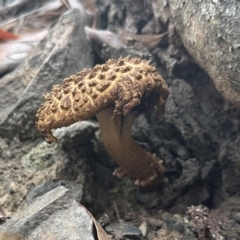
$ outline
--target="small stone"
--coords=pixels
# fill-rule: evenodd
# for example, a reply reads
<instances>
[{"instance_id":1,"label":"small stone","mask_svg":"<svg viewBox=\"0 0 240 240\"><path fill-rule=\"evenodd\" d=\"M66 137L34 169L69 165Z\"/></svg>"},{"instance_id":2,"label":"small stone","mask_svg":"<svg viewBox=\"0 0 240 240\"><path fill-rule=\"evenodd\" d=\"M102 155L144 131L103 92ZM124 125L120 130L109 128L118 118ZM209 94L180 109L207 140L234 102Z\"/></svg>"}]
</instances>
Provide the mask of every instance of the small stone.
<instances>
[{"instance_id":1,"label":"small stone","mask_svg":"<svg viewBox=\"0 0 240 240\"><path fill-rule=\"evenodd\" d=\"M101 226L104 227L105 227L110 224L110 220L108 215L105 213L100 217L100 219L98 221Z\"/></svg>"},{"instance_id":2,"label":"small stone","mask_svg":"<svg viewBox=\"0 0 240 240\"><path fill-rule=\"evenodd\" d=\"M109 225L105 228L106 232L112 235L117 239L123 239L136 240L140 240L142 236L142 233L139 228L136 227L132 225L123 223L114 223Z\"/></svg>"},{"instance_id":3,"label":"small stone","mask_svg":"<svg viewBox=\"0 0 240 240\"><path fill-rule=\"evenodd\" d=\"M147 221L143 221L139 227L139 228L141 232L143 237L146 237L147 233L148 226Z\"/></svg>"},{"instance_id":4,"label":"small stone","mask_svg":"<svg viewBox=\"0 0 240 240\"><path fill-rule=\"evenodd\" d=\"M234 214L233 218L240 224L240 212L238 212Z\"/></svg>"}]
</instances>

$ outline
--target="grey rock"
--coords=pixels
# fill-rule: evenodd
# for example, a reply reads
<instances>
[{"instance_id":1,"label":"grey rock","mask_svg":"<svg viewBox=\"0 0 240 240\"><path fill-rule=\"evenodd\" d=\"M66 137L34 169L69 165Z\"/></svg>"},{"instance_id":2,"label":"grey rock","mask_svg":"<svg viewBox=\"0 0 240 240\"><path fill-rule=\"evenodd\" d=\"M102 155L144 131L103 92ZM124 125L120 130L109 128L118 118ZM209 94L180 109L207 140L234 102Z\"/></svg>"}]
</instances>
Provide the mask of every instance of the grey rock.
<instances>
[{"instance_id":1,"label":"grey rock","mask_svg":"<svg viewBox=\"0 0 240 240\"><path fill-rule=\"evenodd\" d=\"M122 223L112 223L105 228L106 232L112 235L117 239L127 239L136 240L140 240L142 236L140 229L130 224Z\"/></svg>"},{"instance_id":2,"label":"grey rock","mask_svg":"<svg viewBox=\"0 0 240 240\"><path fill-rule=\"evenodd\" d=\"M6 141L2 138L0 138L0 158L2 159L6 158L4 159L9 159L13 158L13 154Z\"/></svg>"},{"instance_id":3,"label":"grey rock","mask_svg":"<svg viewBox=\"0 0 240 240\"><path fill-rule=\"evenodd\" d=\"M32 189L36 186L44 186L38 191L34 192L33 197L43 194L52 187L46 184L50 182L58 183L65 186L71 190L78 201L80 201L82 193L81 186L84 186L85 192L88 187L92 192L92 168L90 168L91 156L93 149L90 142L73 149L67 149L72 146L65 145L58 143L50 145L40 139L33 141L31 140L23 142L15 140L7 143L0 139L0 183L0 205L6 210L10 212L15 212L18 207L23 203L30 189ZM79 134L78 142L81 142L81 134ZM87 135L83 135L88 139ZM8 154L9 151L11 155Z\"/></svg>"},{"instance_id":4,"label":"grey rock","mask_svg":"<svg viewBox=\"0 0 240 240\"><path fill-rule=\"evenodd\" d=\"M131 1L119 0L116 0L112 1L108 1L111 3L109 7L108 14L108 28L110 31L119 32L123 30L126 32L130 32L135 34L139 32L139 28L140 30L144 24L148 22L151 17L151 7L149 3L152 3L149 1L143 1L135 0ZM102 0L101 2L106 2L106 0Z\"/></svg>"},{"instance_id":5,"label":"grey rock","mask_svg":"<svg viewBox=\"0 0 240 240\"><path fill-rule=\"evenodd\" d=\"M69 149L72 149L80 146L86 143L87 143L94 138L95 132L99 127L99 126L97 122L89 121L81 121L83 122L79 122L75 123L68 127L63 127L59 129L54 130L53 133L55 137L57 137L60 142Z\"/></svg>"},{"instance_id":6,"label":"grey rock","mask_svg":"<svg viewBox=\"0 0 240 240\"><path fill-rule=\"evenodd\" d=\"M105 213L99 218L98 223L103 227L105 227L110 224L110 220L109 216Z\"/></svg>"},{"instance_id":7,"label":"grey rock","mask_svg":"<svg viewBox=\"0 0 240 240\"><path fill-rule=\"evenodd\" d=\"M158 204L158 192L156 191L146 192L139 190L137 191L136 192L136 196L135 196L138 203L147 205L149 208L153 208L157 206Z\"/></svg>"},{"instance_id":8,"label":"grey rock","mask_svg":"<svg viewBox=\"0 0 240 240\"><path fill-rule=\"evenodd\" d=\"M24 236L26 240L43 240L47 239L62 240L66 239L73 240L83 239L88 240L94 240L93 222L91 218L84 208L80 207L73 197L70 191L62 186L60 186L39 197L33 202L17 213L8 221L0 227L0 231L18 233Z\"/></svg>"},{"instance_id":9,"label":"grey rock","mask_svg":"<svg viewBox=\"0 0 240 240\"><path fill-rule=\"evenodd\" d=\"M239 1L232 0L214 1L203 0L199 1L181 0L179 1L169 0L169 7L177 30L184 44L188 51L198 64L206 71L213 81L217 89L223 94L224 98L238 105L240 102L240 67L239 63L240 57L240 28L239 24L240 18L239 11L240 5ZM159 5L162 4L162 0L158 1Z\"/></svg>"},{"instance_id":10,"label":"grey rock","mask_svg":"<svg viewBox=\"0 0 240 240\"><path fill-rule=\"evenodd\" d=\"M239 239L239 232L240 216L239 211L240 213L240 201L239 197L237 195L230 197L222 204L221 204L219 208L212 210L211 211L212 216L216 219L217 219L220 225L221 230L221 234L224 238L225 239L231 239L235 240Z\"/></svg>"},{"instance_id":11,"label":"grey rock","mask_svg":"<svg viewBox=\"0 0 240 240\"><path fill-rule=\"evenodd\" d=\"M59 186L63 186L71 191L76 202L80 203L82 198L83 190L83 186L80 184L76 183L72 181L64 180L59 180L61 181L53 182L51 181L34 187L34 188L29 191L25 198L24 203L25 204L29 204L34 201L39 197L45 194L55 188Z\"/></svg>"},{"instance_id":12,"label":"grey rock","mask_svg":"<svg viewBox=\"0 0 240 240\"><path fill-rule=\"evenodd\" d=\"M0 225L6 222L7 218L8 218L4 210L2 209L4 208L0 208Z\"/></svg>"},{"instance_id":13,"label":"grey rock","mask_svg":"<svg viewBox=\"0 0 240 240\"><path fill-rule=\"evenodd\" d=\"M235 213L233 217L234 217L235 220L239 223L240 223L240 212L236 212L238 213Z\"/></svg>"},{"instance_id":14,"label":"grey rock","mask_svg":"<svg viewBox=\"0 0 240 240\"><path fill-rule=\"evenodd\" d=\"M0 205L7 211L15 212L24 199L29 189L40 184L51 181L56 181L62 179L67 179L66 170L70 168L69 166L70 158L63 150L60 144L49 145L45 142L35 141L31 141L23 143L16 139L12 141L4 144L0 140L0 148L2 152L0 159ZM77 169L77 175L82 174L81 169ZM8 150L12 154L8 155ZM80 158L78 162L82 162ZM11 198L11 201L7 200Z\"/></svg>"},{"instance_id":15,"label":"grey rock","mask_svg":"<svg viewBox=\"0 0 240 240\"><path fill-rule=\"evenodd\" d=\"M66 162L68 158L66 153L59 147L61 146L56 144L50 145L45 142L42 142L35 147L31 149L28 153L21 158L21 162L25 169L33 169L36 171L45 170L50 167L54 165L55 163L59 161Z\"/></svg>"},{"instance_id":16,"label":"grey rock","mask_svg":"<svg viewBox=\"0 0 240 240\"><path fill-rule=\"evenodd\" d=\"M199 239L197 238L189 225L189 221L183 216L179 214L175 214L163 213L162 215L162 219L164 223L161 227L160 229L155 232L152 232L152 234L163 240L173 239L186 240L195 240ZM150 234L149 239L153 239L154 238Z\"/></svg>"},{"instance_id":17,"label":"grey rock","mask_svg":"<svg viewBox=\"0 0 240 240\"><path fill-rule=\"evenodd\" d=\"M18 134L21 139L31 138L38 134L35 126L36 116L36 112L43 100L43 95L49 91L53 85L61 83L64 78L76 73L84 68L93 67L93 61L91 48L86 38L84 31L84 27L89 18L85 11L80 11L75 9L62 16L55 26L51 28L47 36L36 48L33 52L15 71L3 78L0 82L0 87L2 90L0 94L0 133L2 137L11 139Z\"/></svg>"}]
</instances>

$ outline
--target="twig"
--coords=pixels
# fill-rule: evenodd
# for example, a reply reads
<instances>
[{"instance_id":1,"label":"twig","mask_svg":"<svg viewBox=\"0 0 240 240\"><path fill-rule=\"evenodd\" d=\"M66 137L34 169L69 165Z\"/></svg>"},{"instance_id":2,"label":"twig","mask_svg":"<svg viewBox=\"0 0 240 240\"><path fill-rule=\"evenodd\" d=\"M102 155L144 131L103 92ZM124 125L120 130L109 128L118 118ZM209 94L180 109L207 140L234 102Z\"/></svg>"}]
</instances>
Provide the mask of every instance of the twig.
<instances>
[{"instance_id":1,"label":"twig","mask_svg":"<svg viewBox=\"0 0 240 240\"><path fill-rule=\"evenodd\" d=\"M119 223L123 222L121 218L120 217L119 211L115 201L113 201L113 205L115 212L118 222L121 222Z\"/></svg>"}]
</instances>

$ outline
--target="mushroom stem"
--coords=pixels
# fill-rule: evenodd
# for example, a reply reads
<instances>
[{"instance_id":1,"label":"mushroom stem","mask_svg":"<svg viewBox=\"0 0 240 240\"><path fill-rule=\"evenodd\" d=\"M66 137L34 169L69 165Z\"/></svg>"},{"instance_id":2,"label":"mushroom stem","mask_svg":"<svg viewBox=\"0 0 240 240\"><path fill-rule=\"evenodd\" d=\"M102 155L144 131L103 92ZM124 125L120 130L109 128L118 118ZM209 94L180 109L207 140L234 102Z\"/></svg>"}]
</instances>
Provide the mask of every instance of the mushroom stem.
<instances>
[{"instance_id":1,"label":"mushroom stem","mask_svg":"<svg viewBox=\"0 0 240 240\"><path fill-rule=\"evenodd\" d=\"M132 178L136 179L135 184L142 187L146 188L150 188L158 186L162 179L163 175L164 169L162 165L162 161L158 159L155 155L148 152L143 149L132 139L131 132L132 125L134 121L138 115L137 111L133 111L129 112L126 116L120 115L116 116L112 119L113 113L113 108L106 108L96 115L99 123L103 141L106 148L108 152L112 159L116 161L120 167L122 172ZM116 175L120 175L118 170Z\"/></svg>"}]
</instances>

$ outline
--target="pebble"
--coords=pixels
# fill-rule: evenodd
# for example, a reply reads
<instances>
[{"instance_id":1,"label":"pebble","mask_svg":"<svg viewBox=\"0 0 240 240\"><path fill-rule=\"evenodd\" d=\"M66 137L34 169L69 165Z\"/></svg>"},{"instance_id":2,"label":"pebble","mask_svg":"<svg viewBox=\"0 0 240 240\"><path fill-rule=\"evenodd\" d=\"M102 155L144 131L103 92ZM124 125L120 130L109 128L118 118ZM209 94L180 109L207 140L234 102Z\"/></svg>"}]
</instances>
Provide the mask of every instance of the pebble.
<instances>
[{"instance_id":1,"label":"pebble","mask_svg":"<svg viewBox=\"0 0 240 240\"><path fill-rule=\"evenodd\" d=\"M234 217L235 220L239 223L240 223L240 212L236 212L238 213L235 213L233 217Z\"/></svg>"},{"instance_id":2,"label":"pebble","mask_svg":"<svg viewBox=\"0 0 240 240\"><path fill-rule=\"evenodd\" d=\"M105 229L107 233L112 235L117 239L123 239L121 238L132 240L140 240L142 237L142 233L140 229L130 224L122 223L114 223L109 225L105 228Z\"/></svg>"}]
</instances>

